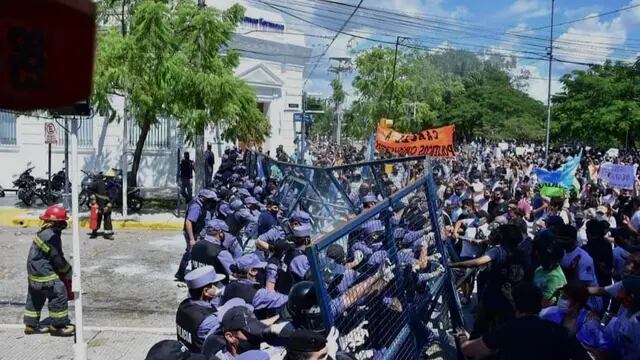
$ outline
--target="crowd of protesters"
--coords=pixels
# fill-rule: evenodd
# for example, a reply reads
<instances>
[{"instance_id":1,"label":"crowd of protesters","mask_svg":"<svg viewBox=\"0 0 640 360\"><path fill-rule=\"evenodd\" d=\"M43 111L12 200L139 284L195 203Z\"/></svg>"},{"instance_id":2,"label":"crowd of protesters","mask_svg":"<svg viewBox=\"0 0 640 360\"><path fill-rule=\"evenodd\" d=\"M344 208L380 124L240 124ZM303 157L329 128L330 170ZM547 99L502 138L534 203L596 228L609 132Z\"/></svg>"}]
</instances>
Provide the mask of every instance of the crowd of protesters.
<instances>
[{"instance_id":1,"label":"crowd of protesters","mask_svg":"<svg viewBox=\"0 0 640 360\"><path fill-rule=\"evenodd\" d=\"M474 316L468 330L456 329L460 347L465 356L513 359L637 359L640 352L640 205L637 183L631 190L610 187L598 177L599 166L604 163L635 164L635 154L567 148L551 150L548 162L540 146L475 142L458 147L456 158L432 162L450 262L462 304ZM210 187L202 190L188 205L184 232L186 249L175 279L186 282L190 295L179 306L176 318L178 342L159 343L150 351L148 359L173 358L161 356L181 348L192 358L217 359L274 359L356 358L356 353L338 349L338 333L323 327L304 249L310 245L314 221L322 221L318 211L296 209L285 219L282 210L291 204L287 199L275 200L282 176L274 166L269 178L250 177L240 150L228 149ZM394 277L377 242L385 228L380 220L375 219L365 222L345 247L337 244L325 255L340 271L339 281L334 283L330 310L336 314L347 314L360 300L383 292ZM412 224L407 215L424 211L427 195L423 192L412 197L404 209L389 209L390 216L397 218L398 246L418 281L429 281L443 272L436 261L427 261L434 254L430 221ZM336 174L350 202L365 212L379 201L422 175L424 168L420 162L395 164L382 170L382 192L357 168ZM310 145L307 162L322 168L359 162L367 159L367 147L327 142ZM582 158L575 172L575 186L560 196L544 196L534 168L557 169L578 155ZM385 298L385 308L403 308L396 298ZM293 160L279 147L275 158L283 163ZM377 349L370 356L382 356L385 349Z\"/></svg>"},{"instance_id":2,"label":"crowd of protesters","mask_svg":"<svg viewBox=\"0 0 640 360\"><path fill-rule=\"evenodd\" d=\"M548 167L540 147L502 146L473 143L461 147L455 160L440 161L436 168L439 189L438 195L442 201L451 254L450 266L456 270L461 302L474 314L471 334L460 328L458 334L463 354L470 357L492 355L506 359L640 359L640 203L637 177L633 189L620 189L608 186L598 175L599 166L606 162L634 165L636 156L621 152L601 152L585 149L575 175L575 187L561 196L549 197L541 194L542 185L536 176L535 167L545 167L550 170L556 169L580 154L580 149L563 148L551 152Z\"/></svg>"}]
</instances>

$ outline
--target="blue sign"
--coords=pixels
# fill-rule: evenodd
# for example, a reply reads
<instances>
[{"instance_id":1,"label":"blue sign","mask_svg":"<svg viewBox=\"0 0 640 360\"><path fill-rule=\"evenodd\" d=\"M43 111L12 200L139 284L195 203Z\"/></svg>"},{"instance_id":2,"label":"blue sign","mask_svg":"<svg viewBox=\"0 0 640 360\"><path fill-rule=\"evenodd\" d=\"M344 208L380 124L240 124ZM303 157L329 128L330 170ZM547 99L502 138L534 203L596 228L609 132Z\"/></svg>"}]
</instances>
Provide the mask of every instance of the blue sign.
<instances>
[{"instance_id":1,"label":"blue sign","mask_svg":"<svg viewBox=\"0 0 640 360\"><path fill-rule=\"evenodd\" d=\"M294 122L302 122L303 119L303 117L306 124L311 124L313 120L312 114L310 113L304 113L298 112L293 114L293 118Z\"/></svg>"},{"instance_id":2,"label":"blue sign","mask_svg":"<svg viewBox=\"0 0 640 360\"><path fill-rule=\"evenodd\" d=\"M262 19L264 18L253 18L245 16L242 21L251 25L278 30L280 31L284 31L286 25L282 24L275 23Z\"/></svg>"}]
</instances>

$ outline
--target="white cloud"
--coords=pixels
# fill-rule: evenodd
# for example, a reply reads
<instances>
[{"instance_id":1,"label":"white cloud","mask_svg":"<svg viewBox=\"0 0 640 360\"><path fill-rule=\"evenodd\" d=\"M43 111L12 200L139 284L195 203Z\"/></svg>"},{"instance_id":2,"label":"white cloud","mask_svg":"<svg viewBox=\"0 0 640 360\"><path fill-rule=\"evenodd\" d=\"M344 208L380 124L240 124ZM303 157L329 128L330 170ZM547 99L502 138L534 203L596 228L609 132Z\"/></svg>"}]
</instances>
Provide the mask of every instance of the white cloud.
<instances>
[{"instance_id":1,"label":"white cloud","mask_svg":"<svg viewBox=\"0 0 640 360\"><path fill-rule=\"evenodd\" d=\"M628 33L640 23L640 11L623 12L623 13L609 21L600 21L600 19L595 17L589 18L571 25L568 29L557 38L554 47L554 55L559 59L577 62L592 63L601 63L608 58L614 57L619 58L625 58L629 56L629 53L625 53L615 56L616 50L624 47ZM640 4L640 0L633 0L628 5ZM585 18L596 15L596 13L586 15Z\"/></svg>"},{"instance_id":2,"label":"white cloud","mask_svg":"<svg viewBox=\"0 0 640 360\"><path fill-rule=\"evenodd\" d=\"M533 98L546 104L548 88L548 81L546 80L548 73L547 71L541 71L539 67L534 65L525 64L516 66L514 73L519 73L522 71L527 71L531 77L527 81L528 86L527 93ZM551 87L551 95L556 94L562 90L562 85L559 80L552 78Z\"/></svg>"},{"instance_id":3,"label":"white cloud","mask_svg":"<svg viewBox=\"0 0 640 360\"><path fill-rule=\"evenodd\" d=\"M598 5L590 5L586 6L577 8L569 8L563 11L563 15L569 20L578 19L586 16L592 13L597 13L601 11L602 7Z\"/></svg>"},{"instance_id":4,"label":"white cloud","mask_svg":"<svg viewBox=\"0 0 640 360\"><path fill-rule=\"evenodd\" d=\"M524 18L532 18L546 16L550 14L550 6L547 1L533 0L517 0L511 4L507 10L506 14L509 16L518 16Z\"/></svg>"}]
</instances>

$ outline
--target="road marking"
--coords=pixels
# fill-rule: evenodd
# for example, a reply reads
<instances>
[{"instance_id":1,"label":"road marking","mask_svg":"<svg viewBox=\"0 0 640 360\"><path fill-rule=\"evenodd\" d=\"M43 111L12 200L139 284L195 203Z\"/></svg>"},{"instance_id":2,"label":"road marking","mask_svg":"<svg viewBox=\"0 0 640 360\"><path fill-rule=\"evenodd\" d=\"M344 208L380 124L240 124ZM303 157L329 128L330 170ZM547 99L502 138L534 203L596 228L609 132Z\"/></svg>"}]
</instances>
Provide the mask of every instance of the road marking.
<instances>
[{"instance_id":1,"label":"road marking","mask_svg":"<svg viewBox=\"0 0 640 360\"><path fill-rule=\"evenodd\" d=\"M85 326L84 329L88 331L103 331L124 332L141 333L145 333L165 335L175 335L175 328L160 328L138 327L111 327L89 326ZM22 324L0 324L0 330L24 330L24 325Z\"/></svg>"}]
</instances>

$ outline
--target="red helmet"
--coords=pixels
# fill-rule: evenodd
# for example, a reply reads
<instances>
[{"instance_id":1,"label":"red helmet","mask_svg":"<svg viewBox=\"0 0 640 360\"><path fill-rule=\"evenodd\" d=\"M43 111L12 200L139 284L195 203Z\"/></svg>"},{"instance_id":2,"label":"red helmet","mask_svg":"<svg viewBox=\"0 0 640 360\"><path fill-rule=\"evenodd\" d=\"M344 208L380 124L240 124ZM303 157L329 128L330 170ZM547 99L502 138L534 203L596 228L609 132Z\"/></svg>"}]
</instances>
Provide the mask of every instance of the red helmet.
<instances>
[{"instance_id":1,"label":"red helmet","mask_svg":"<svg viewBox=\"0 0 640 360\"><path fill-rule=\"evenodd\" d=\"M40 217L41 220L46 221L52 222L59 221L65 221L69 219L68 213L66 209L60 204L49 206Z\"/></svg>"}]
</instances>

